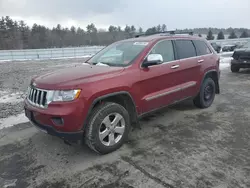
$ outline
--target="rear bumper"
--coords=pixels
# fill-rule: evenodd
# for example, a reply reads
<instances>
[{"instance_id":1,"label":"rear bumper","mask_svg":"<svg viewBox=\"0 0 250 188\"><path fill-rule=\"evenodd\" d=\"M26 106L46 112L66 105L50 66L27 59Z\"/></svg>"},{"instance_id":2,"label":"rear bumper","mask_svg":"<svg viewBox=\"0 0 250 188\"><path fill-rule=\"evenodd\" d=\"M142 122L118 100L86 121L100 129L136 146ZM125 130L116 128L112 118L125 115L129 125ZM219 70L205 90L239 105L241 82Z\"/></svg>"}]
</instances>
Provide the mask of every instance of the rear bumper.
<instances>
[{"instance_id":1,"label":"rear bumper","mask_svg":"<svg viewBox=\"0 0 250 188\"><path fill-rule=\"evenodd\" d=\"M250 68L250 60L237 60L233 59L232 61L231 59L231 65L234 66L241 68Z\"/></svg>"},{"instance_id":2,"label":"rear bumper","mask_svg":"<svg viewBox=\"0 0 250 188\"><path fill-rule=\"evenodd\" d=\"M25 108L25 113L26 117L30 120L30 123L43 132L44 132L50 135L58 137L62 139L70 142L77 143L78 141L82 141L83 135L83 131L73 132L64 132L58 131L53 127L48 125L44 125L36 121L34 117L33 112L26 109Z\"/></svg>"}]
</instances>

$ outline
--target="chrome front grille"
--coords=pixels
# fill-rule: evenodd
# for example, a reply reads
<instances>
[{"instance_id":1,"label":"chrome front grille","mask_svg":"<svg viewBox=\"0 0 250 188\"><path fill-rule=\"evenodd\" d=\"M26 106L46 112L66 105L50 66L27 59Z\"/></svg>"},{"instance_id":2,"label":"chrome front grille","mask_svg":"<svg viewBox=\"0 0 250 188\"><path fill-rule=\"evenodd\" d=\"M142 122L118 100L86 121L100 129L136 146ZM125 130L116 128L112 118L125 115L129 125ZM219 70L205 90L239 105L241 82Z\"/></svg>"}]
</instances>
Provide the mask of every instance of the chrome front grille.
<instances>
[{"instance_id":1,"label":"chrome front grille","mask_svg":"<svg viewBox=\"0 0 250 188\"><path fill-rule=\"evenodd\" d=\"M27 98L30 103L35 106L43 108L46 108L47 104L46 106L47 91L32 87L29 87L28 89Z\"/></svg>"}]
</instances>

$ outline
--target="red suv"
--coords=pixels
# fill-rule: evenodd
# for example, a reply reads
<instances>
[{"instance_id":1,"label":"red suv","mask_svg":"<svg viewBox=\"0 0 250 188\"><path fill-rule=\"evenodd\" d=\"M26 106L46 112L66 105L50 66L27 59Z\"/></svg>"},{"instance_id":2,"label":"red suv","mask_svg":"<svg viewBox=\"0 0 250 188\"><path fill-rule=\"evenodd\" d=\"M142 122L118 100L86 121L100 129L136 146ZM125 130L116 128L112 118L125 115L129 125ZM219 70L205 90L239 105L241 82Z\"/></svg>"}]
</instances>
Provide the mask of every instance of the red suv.
<instances>
[{"instance_id":1,"label":"red suv","mask_svg":"<svg viewBox=\"0 0 250 188\"><path fill-rule=\"evenodd\" d=\"M200 108L208 108L213 102L215 95L219 93L219 57L209 43L203 38L186 35L163 33L159 33L148 36L142 36L116 42L108 46L89 59L83 65L58 71L35 77L31 81L25 101L25 113L32 124L50 135L58 136L68 143L83 141L92 149L98 153L105 154L113 151L119 148L125 141L129 133L131 126L138 124L138 119L151 112L177 102L192 98L196 106Z\"/></svg>"}]
</instances>

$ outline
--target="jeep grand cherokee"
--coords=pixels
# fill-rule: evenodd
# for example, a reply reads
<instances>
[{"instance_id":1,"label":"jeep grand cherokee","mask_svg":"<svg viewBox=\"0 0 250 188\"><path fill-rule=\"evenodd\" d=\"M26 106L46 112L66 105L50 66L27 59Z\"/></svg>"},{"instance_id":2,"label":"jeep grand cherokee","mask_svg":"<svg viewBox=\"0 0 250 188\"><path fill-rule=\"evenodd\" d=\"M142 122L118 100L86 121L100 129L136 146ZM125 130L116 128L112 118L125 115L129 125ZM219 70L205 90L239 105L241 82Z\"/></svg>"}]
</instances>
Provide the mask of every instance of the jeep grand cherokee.
<instances>
[{"instance_id":1,"label":"jeep grand cherokee","mask_svg":"<svg viewBox=\"0 0 250 188\"><path fill-rule=\"evenodd\" d=\"M106 47L91 58L83 65L72 68L65 69L38 76L31 80L27 96L25 99L25 112L31 123L38 128L51 135L57 136L68 142L73 142L84 141L90 148L99 153L104 154L111 152L121 147L128 136L131 126L138 123L138 119L149 113L174 103L188 99L193 99L195 105L200 108L208 108L213 102L216 93L219 93L219 57L209 43L204 39L195 36L163 33L153 34L155 35L137 37L116 42Z\"/></svg>"}]
</instances>

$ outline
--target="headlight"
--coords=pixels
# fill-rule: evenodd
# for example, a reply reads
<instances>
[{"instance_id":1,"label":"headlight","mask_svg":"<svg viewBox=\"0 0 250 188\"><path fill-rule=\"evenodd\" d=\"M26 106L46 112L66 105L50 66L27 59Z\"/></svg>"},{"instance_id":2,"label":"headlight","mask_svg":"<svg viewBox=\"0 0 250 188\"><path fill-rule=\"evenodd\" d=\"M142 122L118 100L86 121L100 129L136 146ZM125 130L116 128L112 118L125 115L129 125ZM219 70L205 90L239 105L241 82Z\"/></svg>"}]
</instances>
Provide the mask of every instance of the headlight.
<instances>
[{"instance_id":1,"label":"headlight","mask_svg":"<svg viewBox=\"0 0 250 188\"><path fill-rule=\"evenodd\" d=\"M50 95L49 92L47 97L51 99L48 99L48 101L54 101L52 102L61 101L73 101L73 100L78 98L80 94L81 90L79 89L75 90L61 90L51 91Z\"/></svg>"}]
</instances>

